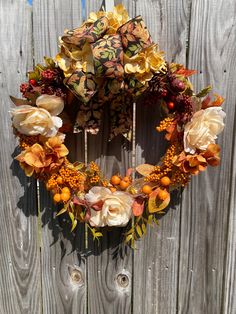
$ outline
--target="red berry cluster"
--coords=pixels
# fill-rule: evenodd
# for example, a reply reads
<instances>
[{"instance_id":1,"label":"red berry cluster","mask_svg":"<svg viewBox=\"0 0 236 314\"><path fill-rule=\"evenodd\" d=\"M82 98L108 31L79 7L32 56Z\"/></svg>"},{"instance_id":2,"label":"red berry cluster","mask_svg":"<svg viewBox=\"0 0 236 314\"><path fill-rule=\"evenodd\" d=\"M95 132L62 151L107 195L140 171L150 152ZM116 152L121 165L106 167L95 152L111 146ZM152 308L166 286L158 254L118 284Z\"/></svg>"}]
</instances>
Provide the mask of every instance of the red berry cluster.
<instances>
[{"instance_id":1,"label":"red berry cluster","mask_svg":"<svg viewBox=\"0 0 236 314\"><path fill-rule=\"evenodd\" d=\"M20 86L20 92L23 94L25 94L27 91L29 87L29 84L25 83L22 83Z\"/></svg>"},{"instance_id":2,"label":"red berry cluster","mask_svg":"<svg viewBox=\"0 0 236 314\"><path fill-rule=\"evenodd\" d=\"M49 69L47 69L43 71L42 72L41 74L42 80L51 81L55 80L57 78L58 74L56 71Z\"/></svg>"}]
</instances>

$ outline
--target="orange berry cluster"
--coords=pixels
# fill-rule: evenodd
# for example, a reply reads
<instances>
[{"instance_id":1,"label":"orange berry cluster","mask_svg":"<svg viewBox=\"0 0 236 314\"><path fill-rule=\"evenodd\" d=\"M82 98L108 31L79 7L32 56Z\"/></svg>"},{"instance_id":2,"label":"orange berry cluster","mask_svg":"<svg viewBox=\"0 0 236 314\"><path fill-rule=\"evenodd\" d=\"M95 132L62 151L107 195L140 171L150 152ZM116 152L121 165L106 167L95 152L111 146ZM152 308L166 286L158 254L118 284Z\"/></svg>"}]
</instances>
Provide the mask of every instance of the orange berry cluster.
<instances>
[{"instance_id":1,"label":"orange berry cluster","mask_svg":"<svg viewBox=\"0 0 236 314\"><path fill-rule=\"evenodd\" d=\"M130 184L132 180L131 179L131 178L127 176L123 177L123 178L118 175L114 175L113 177L112 175L110 182L110 183L114 186L109 189L113 192L117 190L118 189L122 190L126 190Z\"/></svg>"},{"instance_id":2,"label":"orange berry cluster","mask_svg":"<svg viewBox=\"0 0 236 314\"><path fill-rule=\"evenodd\" d=\"M90 182L91 184L95 184L99 182L100 180L100 176L99 175L95 175L90 178Z\"/></svg>"},{"instance_id":3,"label":"orange berry cluster","mask_svg":"<svg viewBox=\"0 0 236 314\"><path fill-rule=\"evenodd\" d=\"M71 190L80 191L84 189L85 175L80 173L76 170L65 167L64 167L60 169L59 169L58 173L53 173L46 183L46 186L48 190L56 191L60 190L61 186L67 187L71 189Z\"/></svg>"},{"instance_id":4,"label":"orange berry cluster","mask_svg":"<svg viewBox=\"0 0 236 314\"><path fill-rule=\"evenodd\" d=\"M186 186L190 179L190 174L188 173L183 172L180 168L175 167L174 172L173 170L171 179L172 185L180 185L184 187L185 186Z\"/></svg>"},{"instance_id":5,"label":"orange berry cluster","mask_svg":"<svg viewBox=\"0 0 236 314\"><path fill-rule=\"evenodd\" d=\"M53 198L54 202L56 202L57 203L62 201L63 202L67 202L71 197L71 193L69 188L67 187L65 187L61 189L61 193L55 193Z\"/></svg>"},{"instance_id":6,"label":"orange berry cluster","mask_svg":"<svg viewBox=\"0 0 236 314\"><path fill-rule=\"evenodd\" d=\"M62 178L65 185L69 186L72 190L79 191L83 191L84 189L84 183L86 179L86 175L79 172L78 171L67 167L64 167L59 170L59 174Z\"/></svg>"},{"instance_id":7,"label":"orange berry cluster","mask_svg":"<svg viewBox=\"0 0 236 314\"><path fill-rule=\"evenodd\" d=\"M96 163L92 161L93 162L90 162L89 166L90 172L88 172L88 177L90 184L95 185L93 184L98 184L101 180L101 172L99 167Z\"/></svg>"},{"instance_id":8,"label":"orange berry cluster","mask_svg":"<svg viewBox=\"0 0 236 314\"><path fill-rule=\"evenodd\" d=\"M19 138L19 146L20 146L22 150L24 150L33 145L34 145L34 144L39 142L39 136L27 136L23 134L18 133L17 135Z\"/></svg>"},{"instance_id":9,"label":"orange berry cluster","mask_svg":"<svg viewBox=\"0 0 236 314\"><path fill-rule=\"evenodd\" d=\"M165 156L163 157L162 164L161 166L157 166L155 167L153 172L146 178L147 181L154 182L158 182L164 176L171 172L174 166L173 163L173 159L176 153L177 147L177 145L176 144L172 144L167 150Z\"/></svg>"},{"instance_id":10,"label":"orange berry cluster","mask_svg":"<svg viewBox=\"0 0 236 314\"><path fill-rule=\"evenodd\" d=\"M168 117L166 118L160 122L160 125L156 127L156 130L159 132L161 132L165 130L171 125L174 120L174 118Z\"/></svg>"},{"instance_id":11,"label":"orange berry cluster","mask_svg":"<svg viewBox=\"0 0 236 314\"><path fill-rule=\"evenodd\" d=\"M100 168L99 167L96 163L92 161L93 162L90 162L89 166L92 171L99 173L100 172Z\"/></svg>"}]
</instances>

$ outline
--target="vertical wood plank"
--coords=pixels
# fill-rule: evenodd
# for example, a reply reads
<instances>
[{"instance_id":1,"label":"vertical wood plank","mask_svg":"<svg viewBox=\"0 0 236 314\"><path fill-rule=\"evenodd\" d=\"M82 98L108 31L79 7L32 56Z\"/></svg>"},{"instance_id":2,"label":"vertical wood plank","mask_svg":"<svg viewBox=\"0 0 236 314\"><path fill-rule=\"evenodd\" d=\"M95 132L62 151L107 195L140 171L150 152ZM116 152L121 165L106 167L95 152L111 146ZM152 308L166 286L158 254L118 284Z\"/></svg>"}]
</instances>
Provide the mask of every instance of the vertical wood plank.
<instances>
[{"instance_id":1,"label":"vertical wood plank","mask_svg":"<svg viewBox=\"0 0 236 314\"><path fill-rule=\"evenodd\" d=\"M216 169L209 169L203 174L193 180L191 185L184 195L182 206L179 279L179 313L235 313L235 302L232 298L234 286L235 272L231 270L235 265L235 243L231 242L235 239L235 217L233 201L235 197L235 172L233 164L235 157L235 92L235 70L235 18L236 6L235 1L228 1L226 7L224 1L194 1L191 6L191 13L189 53L188 67L197 69L199 74L192 80L199 91L204 85L213 84L215 91L221 94L226 100L223 106L227 114L226 127L218 142L222 148L222 162L220 167ZM226 273L224 273L226 264Z\"/></svg>"},{"instance_id":2,"label":"vertical wood plank","mask_svg":"<svg viewBox=\"0 0 236 314\"><path fill-rule=\"evenodd\" d=\"M40 202L42 214L42 247L41 251L42 265L42 279L43 313L86 313L86 258L82 256L84 249L84 226L79 226L75 236L70 231L70 224L66 216L55 219L56 209L52 203L51 198L45 190L44 186L40 187ZM68 1L58 0L34 0L33 5L34 39L35 61L42 62L44 56L55 56L58 50L58 36L62 35L65 28L69 29L79 26L82 22L82 14L81 1L73 0ZM81 134L74 135L70 134L66 140L66 144L69 148L71 161L79 160L83 162L83 143Z\"/></svg>"},{"instance_id":3,"label":"vertical wood plank","mask_svg":"<svg viewBox=\"0 0 236 314\"><path fill-rule=\"evenodd\" d=\"M88 311L90 314L97 313L102 314L115 313L123 313L127 314L131 313L132 274L132 252L129 248L125 248L122 243L124 228L115 228L109 231L104 230L104 235L99 244L95 242L90 238L89 239L88 274ZM131 165L131 144L121 136L117 137L110 142L108 141L109 131L109 107L104 110L104 116L101 130L97 136L89 135L88 140L88 161L93 160L100 165L101 169L108 179L112 174L119 173L124 175L126 171ZM90 12L98 10L102 3L88 1L87 10L87 16Z\"/></svg>"},{"instance_id":4,"label":"vertical wood plank","mask_svg":"<svg viewBox=\"0 0 236 314\"><path fill-rule=\"evenodd\" d=\"M0 116L0 142L1 146L0 157L0 171L1 175L0 184L1 188L0 199L0 262L1 266L0 275L0 312L8 314L15 313L41 313L42 308L41 297L40 264L40 254L38 242L37 210L35 181L26 178L17 161L14 161L14 157L20 153L12 130L9 111L13 106L9 98L9 94L20 97L19 87L22 81L26 80L26 73L32 65L32 37L31 8L25 1L21 0L8 1L0 0L0 39L1 43L0 58L0 92L1 96L0 101L1 105Z\"/></svg>"},{"instance_id":5,"label":"vertical wood plank","mask_svg":"<svg viewBox=\"0 0 236 314\"><path fill-rule=\"evenodd\" d=\"M160 220L160 226L148 230L147 235L142 239L138 245L138 249L134 252L134 276L133 299L133 314L152 313L176 313L176 309L178 302L178 268L179 246L180 211L179 198L173 196L174 200L167 215ZM143 18L151 34L154 41L159 44L160 48L165 51L165 56L168 62L174 61L182 63L186 63L186 41L188 37L189 9L186 1L142 1L140 0L136 2L136 10L135 15L141 15ZM158 108L144 106L142 103L137 103L137 112L136 153L136 164L146 163L157 164L161 157L165 153L166 144L162 136L154 131L160 120Z\"/></svg>"}]
</instances>

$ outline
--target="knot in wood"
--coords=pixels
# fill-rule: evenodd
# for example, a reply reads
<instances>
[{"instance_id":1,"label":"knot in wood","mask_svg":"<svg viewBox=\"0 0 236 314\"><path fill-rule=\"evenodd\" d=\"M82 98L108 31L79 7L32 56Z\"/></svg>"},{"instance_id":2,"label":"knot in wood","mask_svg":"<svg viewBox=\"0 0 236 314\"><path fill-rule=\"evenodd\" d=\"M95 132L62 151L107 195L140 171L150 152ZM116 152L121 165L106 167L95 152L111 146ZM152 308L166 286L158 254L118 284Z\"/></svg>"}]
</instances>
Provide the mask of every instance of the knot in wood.
<instances>
[{"instance_id":1,"label":"knot in wood","mask_svg":"<svg viewBox=\"0 0 236 314\"><path fill-rule=\"evenodd\" d=\"M117 275L117 280L116 278L118 286L122 287L123 288L127 288L129 285L129 277L128 275L124 273L121 273Z\"/></svg>"},{"instance_id":2,"label":"knot in wood","mask_svg":"<svg viewBox=\"0 0 236 314\"><path fill-rule=\"evenodd\" d=\"M70 275L72 283L78 285L82 285L84 282L83 277L81 271L75 268L76 269L73 269L69 270Z\"/></svg>"}]
</instances>

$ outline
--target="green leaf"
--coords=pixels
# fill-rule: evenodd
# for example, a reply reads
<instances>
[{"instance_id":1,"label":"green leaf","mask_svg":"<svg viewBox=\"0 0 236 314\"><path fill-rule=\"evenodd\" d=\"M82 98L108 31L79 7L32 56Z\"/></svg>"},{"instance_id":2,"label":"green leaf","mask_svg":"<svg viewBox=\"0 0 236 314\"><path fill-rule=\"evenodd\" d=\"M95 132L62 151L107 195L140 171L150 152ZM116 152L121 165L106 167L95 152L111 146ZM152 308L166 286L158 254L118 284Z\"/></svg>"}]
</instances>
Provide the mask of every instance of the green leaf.
<instances>
[{"instance_id":1,"label":"green leaf","mask_svg":"<svg viewBox=\"0 0 236 314\"><path fill-rule=\"evenodd\" d=\"M137 46L135 45L131 45L128 49L133 52L134 51L138 50L137 49Z\"/></svg>"},{"instance_id":2,"label":"green leaf","mask_svg":"<svg viewBox=\"0 0 236 314\"><path fill-rule=\"evenodd\" d=\"M202 98L206 96L212 89L212 88L210 85L208 86L203 89L196 95L197 97Z\"/></svg>"},{"instance_id":3,"label":"green leaf","mask_svg":"<svg viewBox=\"0 0 236 314\"><path fill-rule=\"evenodd\" d=\"M77 224L78 221L75 219L72 224L71 232L76 228Z\"/></svg>"},{"instance_id":4,"label":"green leaf","mask_svg":"<svg viewBox=\"0 0 236 314\"><path fill-rule=\"evenodd\" d=\"M146 226L143 222L142 224L142 228L143 234L146 234Z\"/></svg>"},{"instance_id":5,"label":"green leaf","mask_svg":"<svg viewBox=\"0 0 236 314\"><path fill-rule=\"evenodd\" d=\"M95 232L95 237L97 238L98 237L102 237L104 235L100 232Z\"/></svg>"},{"instance_id":6,"label":"green leaf","mask_svg":"<svg viewBox=\"0 0 236 314\"><path fill-rule=\"evenodd\" d=\"M55 215L58 216L66 212L68 208L68 205L66 205Z\"/></svg>"},{"instance_id":7,"label":"green leaf","mask_svg":"<svg viewBox=\"0 0 236 314\"><path fill-rule=\"evenodd\" d=\"M45 55L44 59L46 66L51 68L55 68L55 63L53 59L49 57L46 57Z\"/></svg>"},{"instance_id":8,"label":"green leaf","mask_svg":"<svg viewBox=\"0 0 236 314\"><path fill-rule=\"evenodd\" d=\"M75 218L73 213L71 212L69 212L69 216L72 222L72 226L74 223Z\"/></svg>"},{"instance_id":9,"label":"green leaf","mask_svg":"<svg viewBox=\"0 0 236 314\"><path fill-rule=\"evenodd\" d=\"M138 224L136 227L136 230L140 238L144 235L143 234L140 226Z\"/></svg>"},{"instance_id":10,"label":"green leaf","mask_svg":"<svg viewBox=\"0 0 236 314\"><path fill-rule=\"evenodd\" d=\"M107 59L109 55L109 53L110 52L106 51L102 53L101 52L101 57Z\"/></svg>"},{"instance_id":11,"label":"green leaf","mask_svg":"<svg viewBox=\"0 0 236 314\"><path fill-rule=\"evenodd\" d=\"M130 234L126 236L125 241L127 243L133 239L133 234Z\"/></svg>"},{"instance_id":12,"label":"green leaf","mask_svg":"<svg viewBox=\"0 0 236 314\"><path fill-rule=\"evenodd\" d=\"M148 224L152 224L153 219L153 215L152 214L148 216L148 221L147 222Z\"/></svg>"}]
</instances>

